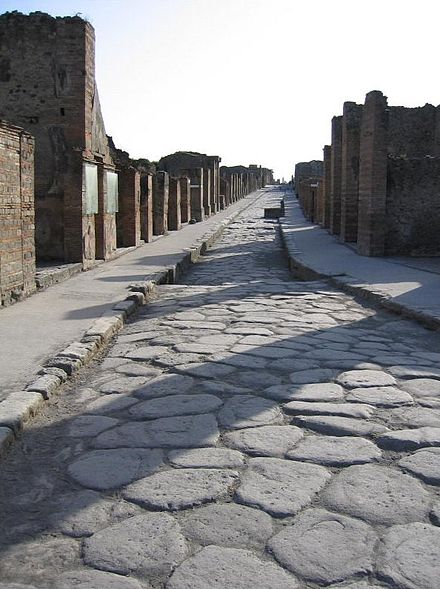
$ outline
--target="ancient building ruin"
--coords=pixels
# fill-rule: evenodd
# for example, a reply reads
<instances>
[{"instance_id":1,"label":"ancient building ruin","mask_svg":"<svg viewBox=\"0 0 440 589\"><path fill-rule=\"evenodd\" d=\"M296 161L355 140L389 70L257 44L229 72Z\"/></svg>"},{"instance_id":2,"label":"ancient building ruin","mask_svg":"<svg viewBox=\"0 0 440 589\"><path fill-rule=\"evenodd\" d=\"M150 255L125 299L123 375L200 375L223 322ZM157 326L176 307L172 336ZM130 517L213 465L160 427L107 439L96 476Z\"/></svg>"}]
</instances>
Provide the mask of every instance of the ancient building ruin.
<instances>
[{"instance_id":1,"label":"ancient building ruin","mask_svg":"<svg viewBox=\"0 0 440 589\"><path fill-rule=\"evenodd\" d=\"M379 90L368 93L364 105L348 102L344 104L342 116L334 117L332 121L332 145L324 147L324 160L321 180L323 187L320 198L322 202L314 216L310 214L312 196L304 194L300 200L307 217L321 224L343 241L355 243L360 254L372 256L391 255L440 255L440 107L427 104L423 107L411 108L388 105L387 99Z\"/></svg>"}]
</instances>

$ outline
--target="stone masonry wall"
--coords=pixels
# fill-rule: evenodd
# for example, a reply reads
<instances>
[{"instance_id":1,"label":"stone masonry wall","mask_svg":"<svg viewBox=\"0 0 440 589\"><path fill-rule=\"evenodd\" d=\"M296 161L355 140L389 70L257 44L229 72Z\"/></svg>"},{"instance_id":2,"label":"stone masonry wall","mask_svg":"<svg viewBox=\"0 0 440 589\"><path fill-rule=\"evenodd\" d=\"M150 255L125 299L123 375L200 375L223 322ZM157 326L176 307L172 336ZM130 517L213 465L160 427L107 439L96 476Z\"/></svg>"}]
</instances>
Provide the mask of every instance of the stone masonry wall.
<instances>
[{"instance_id":1,"label":"stone masonry wall","mask_svg":"<svg viewBox=\"0 0 440 589\"><path fill-rule=\"evenodd\" d=\"M7 305L35 291L35 255L34 232L34 139L21 129L0 121L0 305Z\"/></svg>"}]
</instances>

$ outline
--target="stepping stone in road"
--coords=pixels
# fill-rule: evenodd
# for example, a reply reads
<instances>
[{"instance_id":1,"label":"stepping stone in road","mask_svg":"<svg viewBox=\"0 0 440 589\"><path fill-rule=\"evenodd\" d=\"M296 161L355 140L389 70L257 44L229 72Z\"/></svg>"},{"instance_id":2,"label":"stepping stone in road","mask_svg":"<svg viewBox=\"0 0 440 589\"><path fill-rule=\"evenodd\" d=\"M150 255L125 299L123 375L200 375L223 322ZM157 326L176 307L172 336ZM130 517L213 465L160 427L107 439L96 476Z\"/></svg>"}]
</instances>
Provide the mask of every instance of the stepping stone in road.
<instances>
[{"instance_id":1,"label":"stepping stone in road","mask_svg":"<svg viewBox=\"0 0 440 589\"><path fill-rule=\"evenodd\" d=\"M379 387L395 385L396 381L394 377L382 371L372 370L351 370L338 375L337 382L343 386L348 388L369 387Z\"/></svg>"},{"instance_id":2,"label":"stepping stone in road","mask_svg":"<svg viewBox=\"0 0 440 589\"><path fill-rule=\"evenodd\" d=\"M151 589L151 585L146 585L144 581L142 585L135 579L126 577L112 573L96 570L80 570L76 571L68 571L56 577L54 581L56 589L71 589L75 587L79 589L97 589L101 588L110 589ZM9 589L20 589L21 585L8 585ZM0 589L2 589L2 584L0 584Z\"/></svg>"},{"instance_id":3,"label":"stepping stone in road","mask_svg":"<svg viewBox=\"0 0 440 589\"><path fill-rule=\"evenodd\" d=\"M152 419L156 418L207 413L214 411L223 405L223 401L214 395L204 394L187 395L182 394L180 395L174 395L148 400L138 404L129 409L129 413L137 419L144 418Z\"/></svg>"},{"instance_id":4,"label":"stepping stone in road","mask_svg":"<svg viewBox=\"0 0 440 589\"><path fill-rule=\"evenodd\" d=\"M284 516L293 515L311 502L314 497L324 486L331 476L326 469L320 466L293 462L275 458L255 458L250 460L248 470L244 473L241 484L236 493L237 500L241 503L254 507L258 507L275 516Z\"/></svg>"},{"instance_id":5,"label":"stepping stone in road","mask_svg":"<svg viewBox=\"0 0 440 589\"><path fill-rule=\"evenodd\" d=\"M417 476L427 483L434 485L440 485L440 448L425 448L427 449L420 450L411 455L401 459L398 463L403 469Z\"/></svg>"},{"instance_id":6,"label":"stepping stone in road","mask_svg":"<svg viewBox=\"0 0 440 589\"><path fill-rule=\"evenodd\" d=\"M220 435L215 417L211 414L196 415L162 418L145 422L126 423L101 434L93 441L94 446L100 448L120 448L124 447L141 448L185 448L214 446L217 442Z\"/></svg>"},{"instance_id":7,"label":"stepping stone in road","mask_svg":"<svg viewBox=\"0 0 440 589\"><path fill-rule=\"evenodd\" d=\"M375 408L371 406L363 404L335 403L306 402L302 401L293 401L284 405L283 408L286 412L290 413L306 415L336 415L348 417L368 419L374 414Z\"/></svg>"},{"instance_id":8,"label":"stepping stone in road","mask_svg":"<svg viewBox=\"0 0 440 589\"><path fill-rule=\"evenodd\" d=\"M343 436L339 437L335 436L307 436L294 448L287 453L286 457L293 460L317 463L326 466L340 467L368 463L380 459L382 454L378 447L370 441L357 437Z\"/></svg>"},{"instance_id":9,"label":"stepping stone in road","mask_svg":"<svg viewBox=\"0 0 440 589\"><path fill-rule=\"evenodd\" d=\"M380 424L369 421L344 417L334 416L321 416L297 415L292 419L296 425L329 435L342 436L350 435L357 436L365 436L376 435L388 431L388 428Z\"/></svg>"},{"instance_id":10,"label":"stepping stone in road","mask_svg":"<svg viewBox=\"0 0 440 589\"><path fill-rule=\"evenodd\" d=\"M395 407L413 404L413 398L407 393L393 386L387 386L383 387L365 387L352 389L346 397L346 401L357 403L365 403L377 406L378 407Z\"/></svg>"},{"instance_id":11,"label":"stepping stone in road","mask_svg":"<svg viewBox=\"0 0 440 589\"><path fill-rule=\"evenodd\" d=\"M358 575L365 575L371 572L373 568L373 552L377 537L374 531L368 524L353 518L319 509L310 509L303 512L295 518L293 525L286 527L269 541L268 547L280 564L295 574L310 582L327 585L334 582L343 581L348 578Z\"/></svg>"},{"instance_id":12,"label":"stepping stone in road","mask_svg":"<svg viewBox=\"0 0 440 589\"><path fill-rule=\"evenodd\" d=\"M278 424L283 422L283 416L278 404L270 400L250 395L238 395L227 400L218 415L219 423L223 426L229 429L236 429L249 427L253 427L257 425Z\"/></svg>"},{"instance_id":13,"label":"stepping stone in road","mask_svg":"<svg viewBox=\"0 0 440 589\"><path fill-rule=\"evenodd\" d=\"M261 548L273 533L272 517L260 510L232 503L214 504L187 512L186 517L179 521L184 534L188 538L204 546L213 544L218 546L242 548Z\"/></svg>"},{"instance_id":14,"label":"stepping stone in road","mask_svg":"<svg viewBox=\"0 0 440 589\"><path fill-rule=\"evenodd\" d=\"M293 576L274 563L266 560L261 560L251 552L246 550L213 546L207 546L176 568L166 585L166 589L219 589L224 589L232 585L236 589L254 589L257 581L259 589L299 589L299 585Z\"/></svg>"},{"instance_id":15,"label":"stepping stone in road","mask_svg":"<svg viewBox=\"0 0 440 589\"><path fill-rule=\"evenodd\" d=\"M391 582L394 586L404 589L439 589L439 562L438 557L440 553L440 528L424 523L417 522L404 525L397 525L392 527L384 533L379 549L377 566L379 577L387 582Z\"/></svg>"},{"instance_id":16,"label":"stepping stone in road","mask_svg":"<svg viewBox=\"0 0 440 589\"><path fill-rule=\"evenodd\" d=\"M402 384L402 388L409 393L417 397L440 397L440 380L438 380L427 378L418 378L414 379L408 380Z\"/></svg>"},{"instance_id":17,"label":"stepping stone in road","mask_svg":"<svg viewBox=\"0 0 440 589\"><path fill-rule=\"evenodd\" d=\"M379 446L387 450L402 451L407 451L419 449L425 447L440 447L440 428L430 427L422 427L415 429L406 429L393 431L385 433L379 436L377 442Z\"/></svg>"},{"instance_id":18,"label":"stepping stone in road","mask_svg":"<svg viewBox=\"0 0 440 589\"><path fill-rule=\"evenodd\" d=\"M85 540L83 548L83 556L85 564L102 570L125 575L133 574L140 576L168 575L176 565L186 558L188 552L185 540L177 523L173 517L165 513L150 513L133 517L95 533L92 537Z\"/></svg>"},{"instance_id":19,"label":"stepping stone in road","mask_svg":"<svg viewBox=\"0 0 440 589\"><path fill-rule=\"evenodd\" d=\"M140 480L126 487L122 492L123 498L151 509L169 510L174 511L191 507L226 497L238 479L238 473L234 471L218 469L198 469L168 470Z\"/></svg>"},{"instance_id":20,"label":"stepping stone in road","mask_svg":"<svg viewBox=\"0 0 440 589\"><path fill-rule=\"evenodd\" d=\"M263 394L268 397L278 400L318 401L336 401L344 399L344 392L342 387L336 383L324 383L306 384L301 386L289 385L280 385L272 386L264 390Z\"/></svg>"},{"instance_id":21,"label":"stepping stone in road","mask_svg":"<svg viewBox=\"0 0 440 589\"><path fill-rule=\"evenodd\" d=\"M95 450L86 453L69 465L68 472L73 479L80 484L91 489L103 490L113 488L117 488L143 476L156 472L163 464L163 453L160 449L122 448L117 449Z\"/></svg>"},{"instance_id":22,"label":"stepping stone in road","mask_svg":"<svg viewBox=\"0 0 440 589\"><path fill-rule=\"evenodd\" d=\"M173 450L168 453L168 458L170 463L175 466L186 468L239 468L244 466L244 457L242 453L232 449L226 448L196 448L192 449L179 449Z\"/></svg>"},{"instance_id":23,"label":"stepping stone in road","mask_svg":"<svg viewBox=\"0 0 440 589\"><path fill-rule=\"evenodd\" d=\"M283 457L304 435L302 430L294 426L283 425L281 426L264 426L245 429L224 434L224 440L226 444L254 456Z\"/></svg>"},{"instance_id":24,"label":"stepping stone in road","mask_svg":"<svg viewBox=\"0 0 440 589\"><path fill-rule=\"evenodd\" d=\"M424 520L428 515L432 501L432 497L416 479L387 467L376 465L350 466L335 477L321 495L321 499L326 507L332 510L345 513L376 524L389 525Z\"/></svg>"}]
</instances>

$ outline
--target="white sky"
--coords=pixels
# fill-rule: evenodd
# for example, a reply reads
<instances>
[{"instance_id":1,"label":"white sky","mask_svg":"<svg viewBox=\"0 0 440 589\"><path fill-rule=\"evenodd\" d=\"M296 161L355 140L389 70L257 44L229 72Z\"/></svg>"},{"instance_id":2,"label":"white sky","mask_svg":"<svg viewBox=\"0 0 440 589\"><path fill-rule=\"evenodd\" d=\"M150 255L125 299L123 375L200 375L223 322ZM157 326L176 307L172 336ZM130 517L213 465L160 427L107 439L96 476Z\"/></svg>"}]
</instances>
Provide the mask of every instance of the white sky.
<instances>
[{"instance_id":1,"label":"white sky","mask_svg":"<svg viewBox=\"0 0 440 589\"><path fill-rule=\"evenodd\" d=\"M439 32L440 3L430 0L270 0L0 0L0 11L17 10L26 13L39 10L55 15L80 14L91 21L96 31L96 65L98 85L107 133L113 136L117 146L129 152L132 157L144 157L154 160L177 150L191 150L221 155L224 165L257 163L274 169L276 177L290 178L295 162L322 158L322 146L330 141L330 123L332 115L341 114L344 100L363 102L366 92L375 89L383 90L392 105L414 106L440 103L439 61L440 37Z\"/></svg>"}]
</instances>

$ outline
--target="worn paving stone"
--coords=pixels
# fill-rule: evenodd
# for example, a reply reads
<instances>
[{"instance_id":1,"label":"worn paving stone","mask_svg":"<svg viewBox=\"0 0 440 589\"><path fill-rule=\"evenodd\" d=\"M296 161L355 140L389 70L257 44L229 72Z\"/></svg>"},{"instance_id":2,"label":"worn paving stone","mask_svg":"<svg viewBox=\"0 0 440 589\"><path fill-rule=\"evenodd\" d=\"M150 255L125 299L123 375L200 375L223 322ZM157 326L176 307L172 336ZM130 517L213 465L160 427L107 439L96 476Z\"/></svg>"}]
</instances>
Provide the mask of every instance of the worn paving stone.
<instances>
[{"instance_id":1,"label":"worn paving stone","mask_svg":"<svg viewBox=\"0 0 440 589\"><path fill-rule=\"evenodd\" d=\"M382 371L372 370L351 370L338 375L337 382L343 386L348 388L369 387L381 387L395 385L396 381L394 377Z\"/></svg>"},{"instance_id":2,"label":"worn paving stone","mask_svg":"<svg viewBox=\"0 0 440 589\"><path fill-rule=\"evenodd\" d=\"M440 485L440 448L425 448L427 449L420 450L409 456L402 458L398 463L403 469L419 477L427 483L434 485Z\"/></svg>"},{"instance_id":3,"label":"worn paving stone","mask_svg":"<svg viewBox=\"0 0 440 589\"><path fill-rule=\"evenodd\" d=\"M357 575L365 575L371 572L373 568L373 551L377 537L372 528L364 522L343 515L332 513L322 509L308 509L295 518L293 525L286 527L269 541L268 546L278 562L295 574L310 582L327 584L345 580Z\"/></svg>"},{"instance_id":4,"label":"worn paving stone","mask_svg":"<svg viewBox=\"0 0 440 589\"><path fill-rule=\"evenodd\" d=\"M150 514L136 516L102 530L85 540L83 547L83 557L86 564L98 569L124 575L134 574L138 576L158 575L169 574L175 566L187 556L188 551L185 540L177 523L173 517L165 513L148 513Z\"/></svg>"},{"instance_id":5,"label":"worn paving stone","mask_svg":"<svg viewBox=\"0 0 440 589\"><path fill-rule=\"evenodd\" d=\"M180 520L180 524L186 537L204 546L213 544L218 546L242 548L261 548L273 533L272 519L268 514L256 509L232 503L213 504L191 511Z\"/></svg>"},{"instance_id":6,"label":"worn paving stone","mask_svg":"<svg viewBox=\"0 0 440 589\"><path fill-rule=\"evenodd\" d=\"M239 354L248 354L254 356L270 359L286 358L295 357L299 354L299 352L285 347L278 347L273 344L259 345L261 346L237 344L231 350L232 353Z\"/></svg>"},{"instance_id":7,"label":"worn paving stone","mask_svg":"<svg viewBox=\"0 0 440 589\"><path fill-rule=\"evenodd\" d=\"M117 488L134 480L155 472L163 465L163 452L159 449L125 448L94 450L86 453L69 465L68 470L69 475L77 482L84 486L92 489L103 490L113 488Z\"/></svg>"},{"instance_id":8,"label":"worn paving stone","mask_svg":"<svg viewBox=\"0 0 440 589\"><path fill-rule=\"evenodd\" d=\"M138 387L133 391L136 396L141 399L150 399L158 397L162 397L179 394L185 394L193 388L195 381L191 376L187 376L180 374L164 374L152 380L151 380L143 386Z\"/></svg>"},{"instance_id":9,"label":"worn paving stone","mask_svg":"<svg viewBox=\"0 0 440 589\"><path fill-rule=\"evenodd\" d=\"M183 415L189 415L207 413L217 410L224 402L214 395L206 394L202 394L188 395L182 394L147 400L134 406L129 409L129 413L138 419L143 418L153 419L163 417L169 417Z\"/></svg>"},{"instance_id":10,"label":"worn paving stone","mask_svg":"<svg viewBox=\"0 0 440 589\"><path fill-rule=\"evenodd\" d=\"M124 447L145 448L184 448L213 446L217 443L219 436L217 421L212 414L196 415L162 418L145 422L126 423L101 434L93 441L94 446L100 448L120 448Z\"/></svg>"},{"instance_id":11,"label":"worn paving stone","mask_svg":"<svg viewBox=\"0 0 440 589\"><path fill-rule=\"evenodd\" d=\"M161 370L150 366L130 361L120 365L115 368L115 372L128 376L137 377L148 377L153 378L161 374Z\"/></svg>"},{"instance_id":12,"label":"worn paving stone","mask_svg":"<svg viewBox=\"0 0 440 589\"><path fill-rule=\"evenodd\" d=\"M121 376L118 378L108 380L98 388L103 393L111 393L126 394L133 393L137 388L141 387L147 383L151 379L148 377L137 377Z\"/></svg>"},{"instance_id":13,"label":"worn paving stone","mask_svg":"<svg viewBox=\"0 0 440 589\"><path fill-rule=\"evenodd\" d=\"M284 371L290 373L293 371L302 371L312 369L319 368L320 363L316 361L304 359L296 359L285 358L276 360L269 363L268 367L272 370L277 370Z\"/></svg>"},{"instance_id":14,"label":"worn paving stone","mask_svg":"<svg viewBox=\"0 0 440 589\"><path fill-rule=\"evenodd\" d=\"M126 577L112 573L96 570L79 570L66 572L58 576L51 585L51 589L104 589L151 589L151 585L147 584L143 581L142 586L136 579Z\"/></svg>"},{"instance_id":15,"label":"worn paving stone","mask_svg":"<svg viewBox=\"0 0 440 589\"><path fill-rule=\"evenodd\" d=\"M391 582L397 587L404 589L438 589L439 583L439 565L438 556L440 552L440 528L424 523L417 522L405 525L396 525L385 532L379 548L377 567L379 576L387 582Z\"/></svg>"},{"instance_id":16,"label":"worn paving stone","mask_svg":"<svg viewBox=\"0 0 440 589\"><path fill-rule=\"evenodd\" d=\"M393 408L387 411L381 411L382 417L388 423L402 427L408 427L412 428L419 427L435 427L440 428L440 408L428 408L416 406L412 407L398 408Z\"/></svg>"},{"instance_id":17,"label":"worn paving stone","mask_svg":"<svg viewBox=\"0 0 440 589\"><path fill-rule=\"evenodd\" d=\"M289 375L289 380L294 384L304 384L326 382L332 380L335 374L333 370L329 369L319 368L320 369L301 370L294 372Z\"/></svg>"},{"instance_id":18,"label":"worn paving stone","mask_svg":"<svg viewBox=\"0 0 440 589\"><path fill-rule=\"evenodd\" d=\"M112 516L116 514L127 517L133 514L132 505L121 501L116 502L105 499L97 492L88 490L69 493L66 495L62 495L55 500L48 519L52 530L74 537L90 536L98 530L109 525Z\"/></svg>"},{"instance_id":19,"label":"worn paving stone","mask_svg":"<svg viewBox=\"0 0 440 589\"><path fill-rule=\"evenodd\" d=\"M67 430L67 435L73 437L90 437L95 436L108 429L115 426L119 423L119 420L108 417L96 415L83 415L72 419L69 423Z\"/></svg>"},{"instance_id":20,"label":"worn paving stone","mask_svg":"<svg viewBox=\"0 0 440 589\"><path fill-rule=\"evenodd\" d=\"M165 354L169 353L169 348L165 346L144 346L142 347L135 348L128 352L124 354L125 357L133 360L140 361L148 361L156 358Z\"/></svg>"},{"instance_id":21,"label":"worn paving stone","mask_svg":"<svg viewBox=\"0 0 440 589\"><path fill-rule=\"evenodd\" d=\"M299 415L295 415L293 421L296 425L329 435L342 436L350 435L359 436L365 436L376 435L388 431L387 427L375 422L345 417L333 416Z\"/></svg>"},{"instance_id":22,"label":"worn paving stone","mask_svg":"<svg viewBox=\"0 0 440 589\"><path fill-rule=\"evenodd\" d=\"M282 381L281 377L271 374L265 371L259 370L255 370L251 371L240 371L236 376L234 380L236 382L247 387L251 387L255 389L263 389L271 386L280 385Z\"/></svg>"},{"instance_id":23,"label":"worn paving stone","mask_svg":"<svg viewBox=\"0 0 440 589\"><path fill-rule=\"evenodd\" d=\"M409 475L404 474L391 468L377 465L358 465L349 467L336 476L322 493L320 497L324 505L330 509L342 512L378 524L389 525L412 522L425 519L429 512L432 501L431 496L418 481Z\"/></svg>"},{"instance_id":24,"label":"worn paving stone","mask_svg":"<svg viewBox=\"0 0 440 589\"><path fill-rule=\"evenodd\" d=\"M361 403L365 403L380 407L384 407L389 408L413 404L413 399L411 395L395 387L389 386L384 387L365 387L352 389L346 397L346 402Z\"/></svg>"},{"instance_id":25,"label":"worn paving stone","mask_svg":"<svg viewBox=\"0 0 440 589\"><path fill-rule=\"evenodd\" d=\"M103 413L109 413L123 411L134 404L138 402L138 400L130 397L117 394L110 393L97 398L86 406L85 411L87 413L99 415Z\"/></svg>"},{"instance_id":26,"label":"worn paving stone","mask_svg":"<svg viewBox=\"0 0 440 589\"><path fill-rule=\"evenodd\" d=\"M325 468L316 465L293 462L276 458L254 458L249 461L248 470L244 473L241 484L236 493L237 500L241 503L254 507L258 507L271 514L277 516L293 515L311 502L313 498L324 486L331 476Z\"/></svg>"},{"instance_id":27,"label":"worn paving stone","mask_svg":"<svg viewBox=\"0 0 440 589\"><path fill-rule=\"evenodd\" d=\"M352 403L329 403L315 402L291 401L283 406L284 411L295 414L312 415L332 415L367 419L373 416L375 412L375 408L368 405Z\"/></svg>"},{"instance_id":28,"label":"worn paving stone","mask_svg":"<svg viewBox=\"0 0 440 589\"><path fill-rule=\"evenodd\" d=\"M238 395L227 400L218 414L219 423L224 427L228 429L236 429L250 427L258 425L278 424L283 422L283 416L278 404L270 400L250 395Z\"/></svg>"},{"instance_id":29,"label":"worn paving stone","mask_svg":"<svg viewBox=\"0 0 440 589\"><path fill-rule=\"evenodd\" d=\"M427 378L415 378L406 381L401 384L402 388L409 393L417 397L440 397L440 380L438 380Z\"/></svg>"},{"instance_id":30,"label":"worn paving stone","mask_svg":"<svg viewBox=\"0 0 440 589\"><path fill-rule=\"evenodd\" d=\"M268 361L266 358L259 358L252 356L244 354L240 354L231 352L223 352L211 356L211 360L218 362L238 368L247 368L264 369L267 367Z\"/></svg>"},{"instance_id":31,"label":"worn paving stone","mask_svg":"<svg viewBox=\"0 0 440 589\"><path fill-rule=\"evenodd\" d=\"M198 505L215 500L219 498L226 497L238 480L238 473L230 470L214 469L200 469L186 469L165 471L140 480L126 487L122 492L123 497L129 500L148 508L174 511Z\"/></svg>"},{"instance_id":32,"label":"worn paving stone","mask_svg":"<svg viewBox=\"0 0 440 589\"><path fill-rule=\"evenodd\" d=\"M170 463L175 466L187 468L239 468L244 466L244 457L242 453L236 450L225 448L196 448L192 449L181 449L173 450L168 453L168 458Z\"/></svg>"},{"instance_id":33,"label":"worn paving stone","mask_svg":"<svg viewBox=\"0 0 440 589\"><path fill-rule=\"evenodd\" d=\"M292 449L287 452L286 457L293 460L311 462L320 464L327 466L341 467L372 462L381 458L382 454L379 448L372 442L359 437L341 436L307 436Z\"/></svg>"},{"instance_id":34,"label":"worn paving stone","mask_svg":"<svg viewBox=\"0 0 440 589\"><path fill-rule=\"evenodd\" d=\"M421 427L416 429L406 429L387 432L378 436L377 442L379 446L387 450L402 451L407 451L419 449L425 447L440 447L440 428L430 427Z\"/></svg>"},{"instance_id":35,"label":"worn paving stone","mask_svg":"<svg viewBox=\"0 0 440 589\"><path fill-rule=\"evenodd\" d=\"M280 426L264 426L245 429L224 434L223 438L226 444L253 456L283 457L304 435L301 429L294 426L282 425Z\"/></svg>"},{"instance_id":36,"label":"worn paving stone","mask_svg":"<svg viewBox=\"0 0 440 589\"><path fill-rule=\"evenodd\" d=\"M197 362L179 365L179 371L183 372L187 375L203 378L220 379L230 374L235 371L235 367L211 361L204 363Z\"/></svg>"},{"instance_id":37,"label":"worn paving stone","mask_svg":"<svg viewBox=\"0 0 440 589\"><path fill-rule=\"evenodd\" d=\"M371 584L367 581L358 581L360 582L349 583L348 585L344 583L343 585L330 585L332 586L328 589L385 589L382 585L380 586L376 584Z\"/></svg>"},{"instance_id":38,"label":"worn paving stone","mask_svg":"<svg viewBox=\"0 0 440 589\"><path fill-rule=\"evenodd\" d=\"M432 523L438 526L440 526L440 500L437 500L434 504L430 514L430 516Z\"/></svg>"},{"instance_id":39,"label":"worn paving stone","mask_svg":"<svg viewBox=\"0 0 440 589\"><path fill-rule=\"evenodd\" d=\"M203 359L200 354L187 352L183 353L178 353L170 350L168 354L158 357L153 360L155 364L161 367L168 368L174 368L177 372L183 366L194 364L198 364ZM213 357L211 355L210 359Z\"/></svg>"},{"instance_id":40,"label":"worn paving stone","mask_svg":"<svg viewBox=\"0 0 440 589\"><path fill-rule=\"evenodd\" d=\"M277 400L317 401L335 401L342 400L344 396L343 388L339 385L325 382L325 383L306 384L301 386L289 385L275 385L263 390L263 394L268 397Z\"/></svg>"},{"instance_id":41,"label":"worn paving stone","mask_svg":"<svg viewBox=\"0 0 440 589\"><path fill-rule=\"evenodd\" d=\"M38 589L35 585L31 585L11 582L11 583L6 582L4 583L0 581L0 589Z\"/></svg>"},{"instance_id":42,"label":"worn paving stone","mask_svg":"<svg viewBox=\"0 0 440 589\"><path fill-rule=\"evenodd\" d=\"M415 365L410 366L393 366L389 367L389 372L398 378L413 378L440 379L440 368Z\"/></svg>"},{"instance_id":43,"label":"worn paving stone","mask_svg":"<svg viewBox=\"0 0 440 589\"><path fill-rule=\"evenodd\" d=\"M246 550L213 546L208 546L187 560L176 569L166 584L166 589L224 589L230 585L232 579L234 589L254 589L256 580L258 580L258 589L298 589L299 585L295 579L275 563L257 558L252 552Z\"/></svg>"},{"instance_id":44,"label":"worn paving stone","mask_svg":"<svg viewBox=\"0 0 440 589\"><path fill-rule=\"evenodd\" d=\"M49 576L55 576L64 570L73 568L80 564L80 544L72 538L38 538L3 547L0 562L0 577L3 581L10 580L14 583L19 573L20 581L32 583L36 581L39 585L39 580Z\"/></svg>"}]
</instances>

